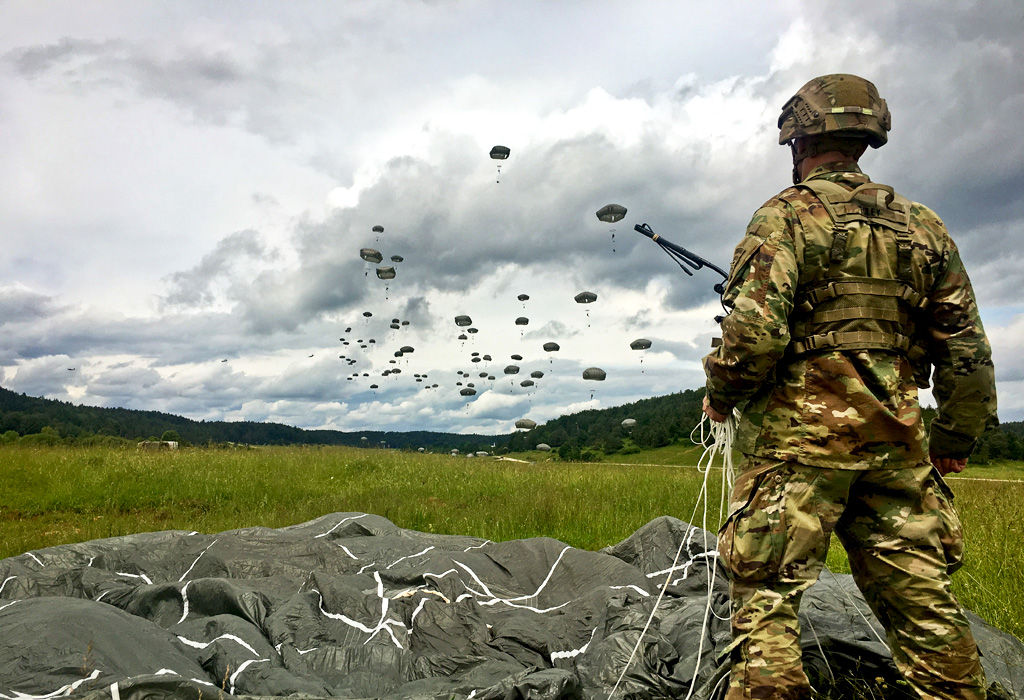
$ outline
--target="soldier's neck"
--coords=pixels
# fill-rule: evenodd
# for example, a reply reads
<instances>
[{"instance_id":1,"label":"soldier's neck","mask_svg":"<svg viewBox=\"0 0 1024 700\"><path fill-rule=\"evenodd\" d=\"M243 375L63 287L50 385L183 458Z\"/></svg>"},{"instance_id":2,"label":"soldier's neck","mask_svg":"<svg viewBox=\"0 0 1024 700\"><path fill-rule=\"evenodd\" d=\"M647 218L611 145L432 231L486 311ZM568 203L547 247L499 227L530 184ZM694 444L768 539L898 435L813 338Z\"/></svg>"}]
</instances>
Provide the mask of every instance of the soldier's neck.
<instances>
[{"instance_id":1,"label":"soldier's neck","mask_svg":"<svg viewBox=\"0 0 1024 700\"><path fill-rule=\"evenodd\" d=\"M858 164L856 159L837 151L830 151L804 158L799 165L799 178L802 182L816 167L825 163L838 162L849 164Z\"/></svg>"}]
</instances>

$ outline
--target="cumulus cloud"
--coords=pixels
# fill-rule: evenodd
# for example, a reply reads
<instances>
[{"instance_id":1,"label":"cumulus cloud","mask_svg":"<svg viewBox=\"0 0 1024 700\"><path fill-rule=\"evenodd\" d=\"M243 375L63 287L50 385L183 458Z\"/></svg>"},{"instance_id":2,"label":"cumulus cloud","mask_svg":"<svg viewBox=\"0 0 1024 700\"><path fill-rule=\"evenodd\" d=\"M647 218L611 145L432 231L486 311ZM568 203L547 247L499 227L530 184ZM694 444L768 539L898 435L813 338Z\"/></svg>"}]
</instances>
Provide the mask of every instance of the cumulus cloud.
<instances>
[{"instance_id":1,"label":"cumulus cloud","mask_svg":"<svg viewBox=\"0 0 1024 700\"><path fill-rule=\"evenodd\" d=\"M1012 348L1020 345L1017 246L1024 223L1024 143L1014 132L1024 93L1017 10L1012 1L953 7L928 1L912 8L869 0L856 6L792 1L785 13L743 3L685 10L655 2L623 13L615 5L530 5L523 11L384 2L319 8L321 21L310 27L301 10L276 7L253 13L232 3L140 10L134 21L67 27L61 18L46 18L53 27L0 43L0 82L16 99L0 118L0 187L15 195L0 216L12 255L0 261L1 368L4 386L97 404L157 409L205 419L276 420L309 428L508 431L516 417L545 418L703 385L701 361L719 311L709 269L684 274L652 243L631 230L640 223L726 268L750 214L789 182L788 150L777 145L778 108L800 85L819 73L852 71L874 79L895 113L890 145L863 158L866 172L932 207L948 222L970 271L990 324L1000 381L1020 380ZM379 280L357 252L376 247L387 261L400 254L393 281ZM546 371L534 389L524 389L500 373L517 353L525 373ZM610 201L630 210L613 228L594 213ZM479 331L460 341L455 314L468 313ZM605 383L583 383L582 368L597 365L610 373ZM593 27L592 38L576 44L567 27ZM643 354L629 350L629 341L646 336L654 346ZM476 397L461 397L456 381L479 383ZM600 299L586 308L572 296L588 288ZM496 143L512 149L499 165L487 152ZM1004 401L1004 419L1024 416L1024 407ZM471 31L501 18L503 33ZM544 354L543 341L562 344L562 351ZM399 359L393 353L405 344L416 350Z\"/></svg>"}]
</instances>

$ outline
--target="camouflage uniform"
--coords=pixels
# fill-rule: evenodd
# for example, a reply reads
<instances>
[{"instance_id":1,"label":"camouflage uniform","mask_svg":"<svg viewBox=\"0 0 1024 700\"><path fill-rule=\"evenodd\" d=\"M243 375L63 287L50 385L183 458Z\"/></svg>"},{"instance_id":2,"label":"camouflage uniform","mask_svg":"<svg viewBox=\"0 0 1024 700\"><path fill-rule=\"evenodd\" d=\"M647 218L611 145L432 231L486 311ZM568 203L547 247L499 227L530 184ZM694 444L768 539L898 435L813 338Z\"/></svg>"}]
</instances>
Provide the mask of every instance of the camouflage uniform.
<instances>
[{"instance_id":1,"label":"camouflage uniform","mask_svg":"<svg viewBox=\"0 0 1024 700\"><path fill-rule=\"evenodd\" d=\"M896 197L909 211L909 248L900 253L895 238L873 224L837 227L820 196L803 184L784 190L756 212L734 256L724 299L732 310L722 323L723 344L705 358L709 403L719 413L742 410L736 446L747 458L732 495L729 517L720 534L720 554L730 576L733 602L733 667L728 698L806 697L808 682L801 666L797 610L802 592L816 580L824 561L832 531L847 548L855 580L888 633L889 644L900 672L922 698L985 698L984 676L966 617L950 590L949 573L961 563L962 534L948 488L930 463L928 453L943 457L966 458L984 428L995 420L996 402L991 354L969 281L956 248L939 218L925 206ZM860 311L879 302L868 293L850 295L810 323L808 293L831 279L900 279L922 295L914 310ZM851 191L870 181L854 163L830 163L812 170L805 181L825 180ZM916 390L928 383L930 368L939 413L926 436ZM829 349L827 340L844 336L863 341ZM808 334L826 341L808 350ZM905 344L894 351L893 337Z\"/></svg>"}]
</instances>

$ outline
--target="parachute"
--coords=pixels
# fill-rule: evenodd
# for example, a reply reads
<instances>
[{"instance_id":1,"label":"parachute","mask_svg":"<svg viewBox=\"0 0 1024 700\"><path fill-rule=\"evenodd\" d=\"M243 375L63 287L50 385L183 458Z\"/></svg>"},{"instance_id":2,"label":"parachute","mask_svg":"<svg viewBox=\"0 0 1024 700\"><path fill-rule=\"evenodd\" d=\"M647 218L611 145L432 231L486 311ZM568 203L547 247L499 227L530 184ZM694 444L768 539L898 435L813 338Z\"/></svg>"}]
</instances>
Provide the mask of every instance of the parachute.
<instances>
[{"instance_id":1,"label":"parachute","mask_svg":"<svg viewBox=\"0 0 1024 700\"><path fill-rule=\"evenodd\" d=\"M535 379L538 379L543 377L544 376L544 372L539 370L536 370L531 372L530 376Z\"/></svg>"},{"instance_id":2,"label":"parachute","mask_svg":"<svg viewBox=\"0 0 1024 700\"><path fill-rule=\"evenodd\" d=\"M552 342L548 342L543 345L543 350L547 352L552 352L559 351L560 347L558 343Z\"/></svg>"},{"instance_id":3,"label":"parachute","mask_svg":"<svg viewBox=\"0 0 1024 700\"><path fill-rule=\"evenodd\" d=\"M543 452L547 452L551 451L551 447L545 443L537 444L535 449Z\"/></svg>"},{"instance_id":4,"label":"parachute","mask_svg":"<svg viewBox=\"0 0 1024 700\"><path fill-rule=\"evenodd\" d=\"M614 223L622 219L627 212L626 208L620 205L614 204L609 204L596 211L597 218L602 221L608 223ZM610 228L612 247L612 252L615 253L615 228Z\"/></svg>"},{"instance_id":5,"label":"parachute","mask_svg":"<svg viewBox=\"0 0 1024 700\"><path fill-rule=\"evenodd\" d=\"M530 430L536 427L537 423L530 419L520 419L515 422L515 427L518 429L523 429Z\"/></svg>"},{"instance_id":6,"label":"parachute","mask_svg":"<svg viewBox=\"0 0 1024 700\"><path fill-rule=\"evenodd\" d=\"M467 333L474 334L478 332L478 329L474 327L470 327L466 329Z\"/></svg>"},{"instance_id":7,"label":"parachute","mask_svg":"<svg viewBox=\"0 0 1024 700\"><path fill-rule=\"evenodd\" d=\"M630 430L637 425L637 420L630 418L626 418L621 423L621 427L626 428L624 429Z\"/></svg>"},{"instance_id":8,"label":"parachute","mask_svg":"<svg viewBox=\"0 0 1024 700\"><path fill-rule=\"evenodd\" d=\"M372 231L379 234L379 233L383 233L384 229L384 227L380 225L376 225L372 227Z\"/></svg>"},{"instance_id":9,"label":"parachute","mask_svg":"<svg viewBox=\"0 0 1024 700\"><path fill-rule=\"evenodd\" d=\"M394 279L396 275L395 267L386 266L382 267L376 267L376 274L379 279L386 280Z\"/></svg>"},{"instance_id":10,"label":"parachute","mask_svg":"<svg viewBox=\"0 0 1024 700\"><path fill-rule=\"evenodd\" d=\"M467 335L463 333L458 336L458 339L463 341L468 340L468 336Z\"/></svg>"},{"instance_id":11,"label":"parachute","mask_svg":"<svg viewBox=\"0 0 1024 700\"><path fill-rule=\"evenodd\" d=\"M485 361L491 361L492 359L492 357L488 354L484 354L482 358Z\"/></svg>"},{"instance_id":12,"label":"parachute","mask_svg":"<svg viewBox=\"0 0 1024 700\"><path fill-rule=\"evenodd\" d=\"M469 326L472 324L472 320L470 316L466 315L459 315L454 318L456 326L463 327Z\"/></svg>"},{"instance_id":13,"label":"parachute","mask_svg":"<svg viewBox=\"0 0 1024 700\"><path fill-rule=\"evenodd\" d=\"M525 294L519 294L517 298L518 300L522 301L526 301L530 299L529 295Z\"/></svg>"},{"instance_id":14,"label":"parachute","mask_svg":"<svg viewBox=\"0 0 1024 700\"><path fill-rule=\"evenodd\" d=\"M534 385L534 381L529 379L527 379L520 382L520 386L523 387L529 387Z\"/></svg>"},{"instance_id":15,"label":"parachute","mask_svg":"<svg viewBox=\"0 0 1024 700\"><path fill-rule=\"evenodd\" d=\"M509 375L517 374L520 370L519 366L513 365L509 365L504 368L504 374Z\"/></svg>"},{"instance_id":16,"label":"parachute","mask_svg":"<svg viewBox=\"0 0 1024 700\"><path fill-rule=\"evenodd\" d=\"M400 325L397 323L393 323L389 325L391 329L400 329Z\"/></svg>"},{"instance_id":17,"label":"parachute","mask_svg":"<svg viewBox=\"0 0 1024 700\"><path fill-rule=\"evenodd\" d=\"M404 261L404 257L400 255L392 255L390 259L392 262L396 263L400 263Z\"/></svg>"},{"instance_id":18,"label":"parachute","mask_svg":"<svg viewBox=\"0 0 1024 700\"><path fill-rule=\"evenodd\" d=\"M631 349L636 350L645 350L650 348L652 344L650 340L644 338L640 338L631 342L630 345ZM641 357L640 363L643 364L643 358Z\"/></svg>"},{"instance_id":19,"label":"parachute","mask_svg":"<svg viewBox=\"0 0 1024 700\"><path fill-rule=\"evenodd\" d=\"M524 358L520 355L518 354L515 354L511 355L510 359L517 361L520 361Z\"/></svg>"},{"instance_id":20,"label":"parachute","mask_svg":"<svg viewBox=\"0 0 1024 700\"><path fill-rule=\"evenodd\" d=\"M494 145L490 151L490 158L496 160L501 161L507 159L510 154L510 149L507 147L499 145ZM500 178L501 166L500 161L497 165L497 169L498 177ZM500 183L500 179L496 181Z\"/></svg>"},{"instance_id":21,"label":"parachute","mask_svg":"<svg viewBox=\"0 0 1024 700\"><path fill-rule=\"evenodd\" d=\"M604 381L606 378L606 372L600 368L592 367L585 370L582 375L584 380Z\"/></svg>"},{"instance_id":22,"label":"parachute","mask_svg":"<svg viewBox=\"0 0 1024 700\"><path fill-rule=\"evenodd\" d=\"M597 219L607 223L614 223L622 219L626 215L627 211L626 207L616 204L607 204L596 212Z\"/></svg>"},{"instance_id":23,"label":"parachute","mask_svg":"<svg viewBox=\"0 0 1024 700\"><path fill-rule=\"evenodd\" d=\"M360 251L360 256L365 262L376 264L382 262L383 258L382 254L377 250L370 248L362 248Z\"/></svg>"},{"instance_id":24,"label":"parachute","mask_svg":"<svg viewBox=\"0 0 1024 700\"><path fill-rule=\"evenodd\" d=\"M584 291L574 296L574 300L578 303L582 304L586 304L591 303L597 300L597 296L594 292Z\"/></svg>"},{"instance_id":25,"label":"parachute","mask_svg":"<svg viewBox=\"0 0 1024 700\"><path fill-rule=\"evenodd\" d=\"M463 396L472 396L477 393L475 389L466 387L460 390L460 394Z\"/></svg>"},{"instance_id":26,"label":"parachute","mask_svg":"<svg viewBox=\"0 0 1024 700\"><path fill-rule=\"evenodd\" d=\"M368 311L364 311L362 315L367 318L368 318L372 317L372 313Z\"/></svg>"},{"instance_id":27,"label":"parachute","mask_svg":"<svg viewBox=\"0 0 1024 700\"><path fill-rule=\"evenodd\" d=\"M529 319L526 317L518 317L515 321L515 325L519 325L523 326L529 324Z\"/></svg>"},{"instance_id":28,"label":"parachute","mask_svg":"<svg viewBox=\"0 0 1024 700\"><path fill-rule=\"evenodd\" d=\"M411 346L406 345L401 347L400 350L403 354L408 353L413 353L415 349Z\"/></svg>"}]
</instances>

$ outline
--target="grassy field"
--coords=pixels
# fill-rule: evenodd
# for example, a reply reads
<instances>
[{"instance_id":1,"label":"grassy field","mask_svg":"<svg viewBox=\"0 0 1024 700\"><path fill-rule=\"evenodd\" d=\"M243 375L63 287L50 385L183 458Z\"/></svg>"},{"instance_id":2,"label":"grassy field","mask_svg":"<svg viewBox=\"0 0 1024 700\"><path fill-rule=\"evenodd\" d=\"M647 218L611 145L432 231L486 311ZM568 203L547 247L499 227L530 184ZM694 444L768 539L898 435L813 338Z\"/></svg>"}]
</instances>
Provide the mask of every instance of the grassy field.
<instances>
[{"instance_id":1,"label":"grassy field","mask_svg":"<svg viewBox=\"0 0 1024 700\"><path fill-rule=\"evenodd\" d=\"M695 512L704 477L695 467L699 450L675 446L613 459L621 463L577 464L539 461L531 463L345 448L263 448L248 450L187 450L157 453L102 448L36 448L0 446L0 559L52 545L148 531L179 529L211 533L247 526L282 527L333 512L354 511L381 514L400 526L421 531L479 536L498 541L547 535L579 548L594 550L622 540L651 519L668 514L699 525L705 520L703 508ZM1004 463L975 467L950 480L967 534L967 562L955 579L955 589L963 604L999 628L1024 637L1024 547L1024 464ZM718 529L721 472L713 470L708 483L706 525ZM848 571L845 555L837 545L828 557L834 571ZM535 452L518 458L544 460L551 456Z\"/></svg>"}]
</instances>

